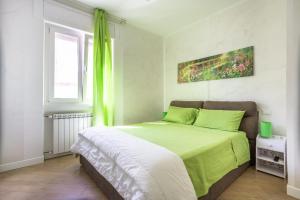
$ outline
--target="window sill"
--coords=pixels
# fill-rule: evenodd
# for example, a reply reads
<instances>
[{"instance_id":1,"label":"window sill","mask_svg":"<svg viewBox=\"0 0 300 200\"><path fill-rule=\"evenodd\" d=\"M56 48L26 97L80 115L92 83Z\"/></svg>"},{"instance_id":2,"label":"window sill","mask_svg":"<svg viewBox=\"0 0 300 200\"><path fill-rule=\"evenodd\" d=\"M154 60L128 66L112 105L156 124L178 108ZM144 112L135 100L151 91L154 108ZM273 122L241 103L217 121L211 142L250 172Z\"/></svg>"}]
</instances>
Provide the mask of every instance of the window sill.
<instances>
[{"instance_id":1,"label":"window sill","mask_svg":"<svg viewBox=\"0 0 300 200\"><path fill-rule=\"evenodd\" d=\"M92 105L88 104L80 103L46 103L48 104L44 104L44 113L64 112L91 112L92 110Z\"/></svg>"}]
</instances>

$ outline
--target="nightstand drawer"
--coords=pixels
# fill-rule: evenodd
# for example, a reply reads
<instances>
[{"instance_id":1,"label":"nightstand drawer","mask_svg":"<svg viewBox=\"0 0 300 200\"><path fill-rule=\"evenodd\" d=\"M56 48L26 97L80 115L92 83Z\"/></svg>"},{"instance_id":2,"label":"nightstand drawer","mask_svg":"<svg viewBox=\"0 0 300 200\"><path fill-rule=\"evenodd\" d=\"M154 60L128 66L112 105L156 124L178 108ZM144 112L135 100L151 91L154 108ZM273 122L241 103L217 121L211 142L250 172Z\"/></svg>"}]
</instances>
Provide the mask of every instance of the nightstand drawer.
<instances>
[{"instance_id":1,"label":"nightstand drawer","mask_svg":"<svg viewBox=\"0 0 300 200\"><path fill-rule=\"evenodd\" d=\"M260 148L269 149L275 151L284 152L285 150L285 141L283 138L281 141L280 136L274 136L271 138L265 139L260 137L258 141L257 139L257 147Z\"/></svg>"}]
</instances>

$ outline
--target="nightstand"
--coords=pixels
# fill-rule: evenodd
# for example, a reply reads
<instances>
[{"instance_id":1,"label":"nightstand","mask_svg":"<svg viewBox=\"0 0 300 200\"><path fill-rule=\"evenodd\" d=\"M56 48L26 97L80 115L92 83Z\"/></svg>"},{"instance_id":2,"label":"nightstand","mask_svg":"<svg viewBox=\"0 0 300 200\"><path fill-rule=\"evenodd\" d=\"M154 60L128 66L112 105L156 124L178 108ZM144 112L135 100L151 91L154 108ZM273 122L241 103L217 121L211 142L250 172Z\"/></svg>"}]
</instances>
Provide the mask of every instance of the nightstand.
<instances>
[{"instance_id":1,"label":"nightstand","mask_svg":"<svg viewBox=\"0 0 300 200\"><path fill-rule=\"evenodd\" d=\"M277 176L284 178L286 178L286 137L282 136L279 136L275 135L270 138L262 138L259 134L256 139L256 170L257 170L271 174Z\"/></svg>"}]
</instances>

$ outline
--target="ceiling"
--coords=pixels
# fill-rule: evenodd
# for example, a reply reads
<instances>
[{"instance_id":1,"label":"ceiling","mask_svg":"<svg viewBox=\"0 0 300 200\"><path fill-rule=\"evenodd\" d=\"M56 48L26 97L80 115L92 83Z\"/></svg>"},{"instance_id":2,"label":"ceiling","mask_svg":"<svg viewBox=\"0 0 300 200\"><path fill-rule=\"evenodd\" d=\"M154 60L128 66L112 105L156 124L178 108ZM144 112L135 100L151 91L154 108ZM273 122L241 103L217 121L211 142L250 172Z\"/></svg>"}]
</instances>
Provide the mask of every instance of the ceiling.
<instances>
[{"instance_id":1,"label":"ceiling","mask_svg":"<svg viewBox=\"0 0 300 200\"><path fill-rule=\"evenodd\" d=\"M202 19L216 12L232 5L241 0L77 0L90 6L104 9L111 14L126 19L128 23L140 28L163 36L167 36L185 26Z\"/></svg>"}]
</instances>

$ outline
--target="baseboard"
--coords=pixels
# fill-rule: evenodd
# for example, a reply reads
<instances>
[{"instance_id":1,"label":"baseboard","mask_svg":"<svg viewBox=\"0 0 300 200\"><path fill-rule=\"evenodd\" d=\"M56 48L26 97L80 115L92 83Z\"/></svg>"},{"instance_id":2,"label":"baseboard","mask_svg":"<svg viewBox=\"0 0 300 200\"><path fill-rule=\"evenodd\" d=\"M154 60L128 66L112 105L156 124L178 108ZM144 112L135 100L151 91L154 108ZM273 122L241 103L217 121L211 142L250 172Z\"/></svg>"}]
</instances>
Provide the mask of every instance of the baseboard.
<instances>
[{"instance_id":1,"label":"baseboard","mask_svg":"<svg viewBox=\"0 0 300 200\"><path fill-rule=\"evenodd\" d=\"M50 153L46 152L44 154L44 159L46 160L60 157L70 155L74 154L73 153L69 151L70 152L67 152L55 154Z\"/></svg>"},{"instance_id":2,"label":"baseboard","mask_svg":"<svg viewBox=\"0 0 300 200\"><path fill-rule=\"evenodd\" d=\"M293 186L289 185L287 185L287 193L288 195L298 199L300 199L300 188L297 188Z\"/></svg>"},{"instance_id":3,"label":"baseboard","mask_svg":"<svg viewBox=\"0 0 300 200\"><path fill-rule=\"evenodd\" d=\"M24 167L33 165L43 163L44 161L44 156L40 156L40 157L33 158L20 161L13 162L9 163L3 164L0 165L0 172L8 171L11 170Z\"/></svg>"}]
</instances>

